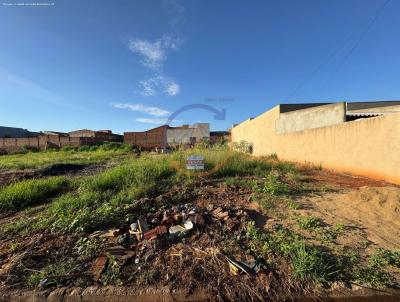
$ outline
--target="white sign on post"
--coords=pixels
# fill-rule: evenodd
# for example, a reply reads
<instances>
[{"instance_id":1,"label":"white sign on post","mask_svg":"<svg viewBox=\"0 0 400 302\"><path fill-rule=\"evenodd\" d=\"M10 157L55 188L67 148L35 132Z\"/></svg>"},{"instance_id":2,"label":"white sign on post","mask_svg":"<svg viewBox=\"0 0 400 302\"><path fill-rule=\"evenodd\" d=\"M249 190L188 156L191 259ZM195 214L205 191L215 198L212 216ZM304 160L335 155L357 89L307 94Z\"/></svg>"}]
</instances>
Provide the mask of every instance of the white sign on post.
<instances>
[{"instance_id":1,"label":"white sign on post","mask_svg":"<svg viewBox=\"0 0 400 302\"><path fill-rule=\"evenodd\" d=\"M204 170L204 157L202 156L190 156L187 158L187 162L186 166L187 170Z\"/></svg>"}]
</instances>

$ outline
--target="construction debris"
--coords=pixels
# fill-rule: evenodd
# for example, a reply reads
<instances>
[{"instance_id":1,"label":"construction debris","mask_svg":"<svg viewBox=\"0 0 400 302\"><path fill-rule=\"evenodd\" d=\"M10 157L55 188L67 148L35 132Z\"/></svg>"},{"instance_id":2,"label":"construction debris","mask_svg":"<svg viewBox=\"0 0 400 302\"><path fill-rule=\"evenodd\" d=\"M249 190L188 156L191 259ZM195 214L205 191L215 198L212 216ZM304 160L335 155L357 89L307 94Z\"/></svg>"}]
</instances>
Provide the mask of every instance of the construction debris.
<instances>
[{"instance_id":1,"label":"construction debris","mask_svg":"<svg viewBox=\"0 0 400 302\"><path fill-rule=\"evenodd\" d=\"M133 222L133 218L126 221L127 225L119 229L94 232L90 237L98 237L106 239L107 244L105 250L106 254L113 257L121 267L133 266L130 274L136 274L166 250L170 245L172 254L184 259L186 253L195 253L197 258L222 256L228 261L230 271L232 275L238 275L244 273L249 276L255 274L253 261L242 261L235 257L223 255L219 252L208 253L209 248L216 250L213 246L204 246L204 250L196 247L188 251L186 247L181 243L180 238L186 238L187 242L195 242L196 238L216 236L215 231L223 232L229 231L231 235L238 231L237 237L240 233L243 219L247 214L241 210L233 209L229 210L211 205L206 208L202 208L189 203L149 213ZM102 255L93 262L92 269L93 279L98 282L107 263L107 257Z\"/></svg>"},{"instance_id":2,"label":"construction debris","mask_svg":"<svg viewBox=\"0 0 400 302\"><path fill-rule=\"evenodd\" d=\"M103 255L99 257L93 262L91 269L91 272L93 276L93 280L97 282L100 278L102 273L103 272L108 260L108 258L104 255Z\"/></svg>"},{"instance_id":3,"label":"construction debris","mask_svg":"<svg viewBox=\"0 0 400 302\"><path fill-rule=\"evenodd\" d=\"M157 235L162 235L167 233L167 229L165 225L160 225L162 226L157 226L157 227L143 234L143 239L150 240L157 238Z\"/></svg>"}]
</instances>

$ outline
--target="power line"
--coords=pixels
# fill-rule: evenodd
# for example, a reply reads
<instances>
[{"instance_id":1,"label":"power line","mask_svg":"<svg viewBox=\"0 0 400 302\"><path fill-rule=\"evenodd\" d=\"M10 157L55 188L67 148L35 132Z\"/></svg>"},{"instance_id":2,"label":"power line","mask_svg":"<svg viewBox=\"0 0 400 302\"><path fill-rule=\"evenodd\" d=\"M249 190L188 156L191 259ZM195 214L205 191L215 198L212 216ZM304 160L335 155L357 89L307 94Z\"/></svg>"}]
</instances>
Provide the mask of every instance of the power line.
<instances>
[{"instance_id":1,"label":"power line","mask_svg":"<svg viewBox=\"0 0 400 302\"><path fill-rule=\"evenodd\" d=\"M352 39L356 32L353 33L343 40L335 50L323 61L311 72L310 76L303 80L285 99L289 99L295 95L298 91L304 87L306 83L310 81L323 67L327 65L332 58L336 56L336 54L340 52L348 42ZM351 55L363 39L374 24L383 10L391 0L386 0L379 8L376 12L370 19L370 20L366 22L365 28L360 37L354 45L346 55L337 68L331 75L328 79L331 79L337 72L340 68L347 60Z\"/></svg>"},{"instance_id":2,"label":"power line","mask_svg":"<svg viewBox=\"0 0 400 302\"><path fill-rule=\"evenodd\" d=\"M338 66L328 79L329 80L333 78L339 70L341 66L345 64L345 63L348 59L353 53L363 39L364 39L368 32L376 22L383 10L387 5L390 1L391 0L386 0L379 8L362 33L359 38L354 45L341 61Z\"/></svg>"}]
</instances>

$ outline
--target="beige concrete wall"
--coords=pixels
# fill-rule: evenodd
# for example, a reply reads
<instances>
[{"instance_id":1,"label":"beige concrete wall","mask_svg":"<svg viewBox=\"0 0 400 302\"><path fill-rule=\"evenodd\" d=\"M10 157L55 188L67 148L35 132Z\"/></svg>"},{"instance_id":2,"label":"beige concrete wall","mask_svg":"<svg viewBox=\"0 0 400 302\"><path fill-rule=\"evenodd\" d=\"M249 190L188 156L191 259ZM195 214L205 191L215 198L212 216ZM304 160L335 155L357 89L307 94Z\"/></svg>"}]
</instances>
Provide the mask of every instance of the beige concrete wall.
<instances>
[{"instance_id":1,"label":"beige concrete wall","mask_svg":"<svg viewBox=\"0 0 400 302\"><path fill-rule=\"evenodd\" d=\"M281 113L276 123L276 131L281 134L286 133L322 127L343 123L345 121L346 107L344 102L339 102L341 103L337 103L320 106L298 110L293 111L286 113Z\"/></svg>"},{"instance_id":2,"label":"beige concrete wall","mask_svg":"<svg viewBox=\"0 0 400 302\"><path fill-rule=\"evenodd\" d=\"M195 137L197 143L203 139L209 139L210 135L209 124L207 123L198 123L186 128L175 128L167 129L167 143L171 145L180 144L190 144L190 137Z\"/></svg>"},{"instance_id":3,"label":"beige concrete wall","mask_svg":"<svg viewBox=\"0 0 400 302\"><path fill-rule=\"evenodd\" d=\"M317 165L321 164L325 168L381 179L400 184L400 113L395 113L390 115L358 120L325 127L284 134L276 134L275 123L279 117L279 106L277 106L254 119L243 122L232 129L232 142L238 142L244 140L253 144L253 153L257 156L275 153L282 159L300 162L309 162Z\"/></svg>"}]
</instances>

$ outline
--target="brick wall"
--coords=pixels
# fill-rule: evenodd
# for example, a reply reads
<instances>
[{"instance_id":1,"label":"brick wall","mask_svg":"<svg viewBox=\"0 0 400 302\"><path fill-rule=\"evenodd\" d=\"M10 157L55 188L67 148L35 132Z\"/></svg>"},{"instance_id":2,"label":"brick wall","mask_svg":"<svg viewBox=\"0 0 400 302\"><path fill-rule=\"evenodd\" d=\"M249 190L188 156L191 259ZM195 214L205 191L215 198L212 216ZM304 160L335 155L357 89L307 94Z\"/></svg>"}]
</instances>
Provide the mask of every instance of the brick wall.
<instances>
[{"instance_id":1,"label":"brick wall","mask_svg":"<svg viewBox=\"0 0 400 302\"><path fill-rule=\"evenodd\" d=\"M22 138L0 138L0 151L7 152L17 151L22 149L26 147L38 150L45 150L50 147L59 148L65 147L67 146L76 147L98 143L106 141L102 138L90 137L72 137L66 136L46 135L42 135L38 137Z\"/></svg>"},{"instance_id":2,"label":"brick wall","mask_svg":"<svg viewBox=\"0 0 400 302\"><path fill-rule=\"evenodd\" d=\"M163 126L156 128L143 132L124 132L124 142L130 144L134 146L148 149L153 148L166 148L166 132L167 126Z\"/></svg>"}]
</instances>

